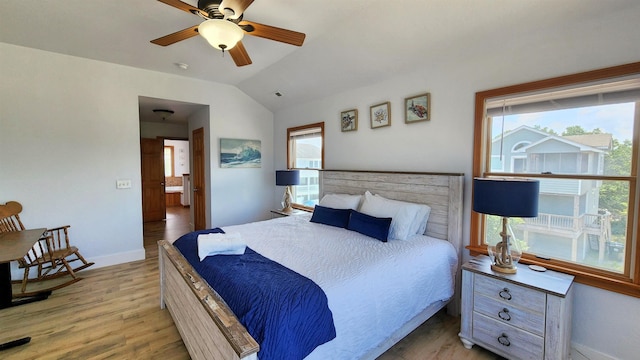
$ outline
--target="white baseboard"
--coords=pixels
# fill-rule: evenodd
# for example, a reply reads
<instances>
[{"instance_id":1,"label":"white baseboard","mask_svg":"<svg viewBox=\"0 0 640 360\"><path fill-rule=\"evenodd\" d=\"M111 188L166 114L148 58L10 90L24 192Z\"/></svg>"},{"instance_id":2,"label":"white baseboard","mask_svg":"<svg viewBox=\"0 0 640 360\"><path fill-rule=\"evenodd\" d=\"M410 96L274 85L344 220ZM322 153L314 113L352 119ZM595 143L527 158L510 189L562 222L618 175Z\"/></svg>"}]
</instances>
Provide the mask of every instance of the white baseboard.
<instances>
[{"instance_id":1,"label":"white baseboard","mask_svg":"<svg viewBox=\"0 0 640 360\"><path fill-rule=\"evenodd\" d=\"M605 354L593 349L583 345L575 343L572 343L571 356L572 360L618 360L618 359L609 355Z\"/></svg>"},{"instance_id":2,"label":"white baseboard","mask_svg":"<svg viewBox=\"0 0 640 360\"><path fill-rule=\"evenodd\" d=\"M115 265L134 261L143 260L145 259L145 251L143 247L141 249L118 253L102 256L87 258L86 257L87 261L96 263L89 269L92 269Z\"/></svg>"}]
</instances>

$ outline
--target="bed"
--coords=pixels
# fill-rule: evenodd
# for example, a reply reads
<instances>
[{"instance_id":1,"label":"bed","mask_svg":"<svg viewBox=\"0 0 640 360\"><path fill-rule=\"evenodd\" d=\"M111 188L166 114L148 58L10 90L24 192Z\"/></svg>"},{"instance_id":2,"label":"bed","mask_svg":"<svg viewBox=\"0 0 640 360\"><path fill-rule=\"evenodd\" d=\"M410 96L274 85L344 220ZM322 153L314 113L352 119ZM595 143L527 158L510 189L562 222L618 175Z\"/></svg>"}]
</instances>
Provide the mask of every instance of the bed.
<instances>
[{"instance_id":1,"label":"bed","mask_svg":"<svg viewBox=\"0 0 640 360\"><path fill-rule=\"evenodd\" d=\"M431 209L424 232L426 236L416 235L419 240L388 242L392 246L403 247L420 242L446 243L454 254L452 262L450 292L441 294L435 300L405 292L403 297L424 302L405 306L403 302L397 303L371 304L373 314L369 316L375 324L377 316L384 320L384 333L374 331L353 343L353 339L360 331L346 329L344 323L352 321L341 318L351 311L336 307L335 293L345 293L344 288L339 292L340 285L327 285L332 271L323 272L322 276L303 274L317 282L327 294L334 319L337 337L330 341L317 347L306 359L337 358L350 358L373 359L384 352L445 306L451 314L459 314L459 268L457 264L462 248L461 224L463 174L325 170L320 172L320 195L331 194L363 194L367 191L391 199L428 205ZM257 359L260 347L236 317L224 300L207 284L174 246L169 241L159 241L159 249L161 296L161 307L168 309L192 358L197 359ZM309 224L309 216L302 215L276 219L239 226L224 227L224 231L243 232L243 236L250 240L252 232L265 233L264 227L274 224L274 229L288 229L295 232L306 226L326 226L321 224ZM278 257L278 252L270 252L269 247L249 240L249 246L267 257ZM351 295L358 306L347 305L345 309L363 307L367 299L385 296L381 294L361 296ZM355 234L352 241L371 244L376 248L384 248L362 234ZM286 236L274 232L270 235L274 244L285 240ZM343 229L330 229L336 237L348 231ZM387 293L403 292L396 289ZM343 254L342 249L335 254ZM410 249L401 251L416 252Z\"/></svg>"}]
</instances>

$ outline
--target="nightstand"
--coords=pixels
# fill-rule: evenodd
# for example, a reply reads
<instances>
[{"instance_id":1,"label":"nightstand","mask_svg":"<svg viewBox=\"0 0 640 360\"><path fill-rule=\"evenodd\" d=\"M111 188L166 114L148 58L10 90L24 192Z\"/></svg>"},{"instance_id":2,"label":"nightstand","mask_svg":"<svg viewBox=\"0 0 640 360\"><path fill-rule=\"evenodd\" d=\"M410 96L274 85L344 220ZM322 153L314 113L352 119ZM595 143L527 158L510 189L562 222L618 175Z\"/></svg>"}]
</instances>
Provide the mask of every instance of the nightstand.
<instances>
[{"instance_id":1,"label":"nightstand","mask_svg":"<svg viewBox=\"0 0 640 360\"><path fill-rule=\"evenodd\" d=\"M286 212L280 209L274 209L270 211L272 219L274 218L283 217L294 215L299 215L304 214L309 212L297 209L294 209L290 212Z\"/></svg>"},{"instance_id":2,"label":"nightstand","mask_svg":"<svg viewBox=\"0 0 640 360\"><path fill-rule=\"evenodd\" d=\"M518 264L517 274L504 274L491 271L489 258L485 256L472 259L462 266L462 312L460 338L466 348L470 349L474 344L481 346L497 354L510 359L570 359L571 324L573 295L573 276L548 270L543 272L534 271L524 264Z\"/></svg>"}]
</instances>

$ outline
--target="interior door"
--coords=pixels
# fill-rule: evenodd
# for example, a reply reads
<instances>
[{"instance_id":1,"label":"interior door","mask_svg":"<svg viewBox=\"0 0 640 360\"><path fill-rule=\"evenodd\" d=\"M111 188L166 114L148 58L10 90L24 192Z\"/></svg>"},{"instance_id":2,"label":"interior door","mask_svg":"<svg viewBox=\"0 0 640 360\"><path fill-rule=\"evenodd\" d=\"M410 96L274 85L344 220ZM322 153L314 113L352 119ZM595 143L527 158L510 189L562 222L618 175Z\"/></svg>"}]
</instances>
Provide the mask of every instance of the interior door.
<instances>
[{"instance_id":1,"label":"interior door","mask_svg":"<svg viewBox=\"0 0 640 360\"><path fill-rule=\"evenodd\" d=\"M166 218L166 212L164 166L164 155L163 140L159 139L150 139L142 138L141 141L142 195L143 221L145 222L162 220Z\"/></svg>"},{"instance_id":2,"label":"interior door","mask_svg":"<svg viewBox=\"0 0 640 360\"><path fill-rule=\"evenodd\" d=\"M193 195L193 201L192 206L194 214L194 230L201 230L206 228L205 173L205 161L206 157L204 143L204 128L197 128L192 133L192 137L193 167L191 173L191 184Z\"/></svg>"}]
</instances>

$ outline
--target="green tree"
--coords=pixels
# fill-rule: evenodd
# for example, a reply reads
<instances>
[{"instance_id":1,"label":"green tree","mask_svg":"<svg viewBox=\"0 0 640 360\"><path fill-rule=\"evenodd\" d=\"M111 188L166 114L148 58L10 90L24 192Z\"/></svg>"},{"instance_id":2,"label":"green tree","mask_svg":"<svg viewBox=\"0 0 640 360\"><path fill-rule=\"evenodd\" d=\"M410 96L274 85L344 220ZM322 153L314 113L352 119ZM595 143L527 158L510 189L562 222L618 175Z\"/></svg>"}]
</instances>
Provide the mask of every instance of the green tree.
<instances>
[{"instance_id":1,"label":"green tree","mask_svg":"<svg viewBox=\"0 0 640 360\"><path fill-rule=\"evenodd\" d=\"M570 126L566 128L566 129L562 134L562 136L580 135L595 134L601 134L603 133L601 129L597 128L593 130L588 132L578 125L573 125L575 126Z\"/></svg>"},{"instance_id":2,"label":"green tree","mask_svg":"<svg viewBox=\"0 0 640 360\"><path fill-rule=\"evenodd\" d=\"M604 181L600 190L600 196L599 207L608 211L612 214L612 235L616 237L623 237L626 232L627 222L629 185L627 182L615 181ZM628 175L630 172L632 153L632 142L629 140L619 141L614 138L612 151L605 156L604 170L606 175Z\"/></svg>"},{"instance_id":3,"label":"green tree","mask_svg":"<svg viewBox=\"0 0 640 360\"><path fill-rule=\"evenodd\" d=\"M558 135L558 133L552 129L547 127L541 127L541 126L536 124L535 126L534 124L534 128L541 131L545 132L552 135Z\"/></svg>"}]
</instances>

